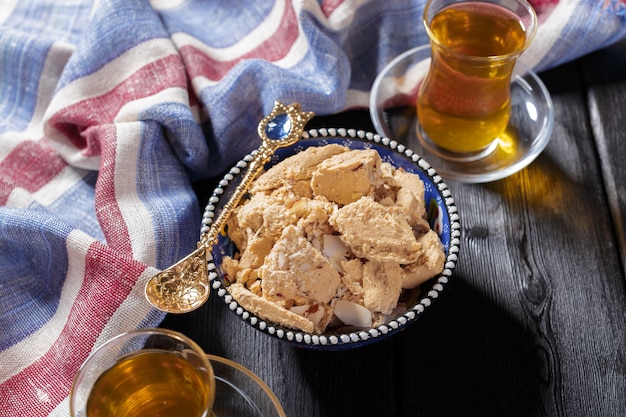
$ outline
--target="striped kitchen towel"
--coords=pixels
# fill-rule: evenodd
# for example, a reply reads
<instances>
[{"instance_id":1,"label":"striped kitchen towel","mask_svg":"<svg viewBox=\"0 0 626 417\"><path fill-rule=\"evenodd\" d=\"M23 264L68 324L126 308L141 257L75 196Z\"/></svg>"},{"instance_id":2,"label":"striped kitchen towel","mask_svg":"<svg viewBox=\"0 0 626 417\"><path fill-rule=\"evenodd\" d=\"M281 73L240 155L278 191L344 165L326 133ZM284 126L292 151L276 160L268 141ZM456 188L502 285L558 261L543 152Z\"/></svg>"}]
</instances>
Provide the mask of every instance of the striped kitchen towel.
<instances>
[{"instance_id":1,"label":"striped kitchen towel","mask_svg":"<svg viewBox=\"0 0 626 417\"><path fill-rule=\"evenodd\" d=\"M195 182L214 177L260 144L255 132L258 121L270 111L275 100L301 103L304 109L321 115L367 106L370 88L378 72L400 52L428 42L420 18L426 0L259 0L255 1L179 0L1 0L0 5L0 416L67 416L69 387L77 369L96 345L118 333L138 327L157 326L164 316L145 301L142 290L148 277L192 251L199 235L201 208L192 187ZM626 37L625 0L533 0L541 21L536 40L525 56L526 63L538 71L558 65Z\"/></svg>"}]
</instances>

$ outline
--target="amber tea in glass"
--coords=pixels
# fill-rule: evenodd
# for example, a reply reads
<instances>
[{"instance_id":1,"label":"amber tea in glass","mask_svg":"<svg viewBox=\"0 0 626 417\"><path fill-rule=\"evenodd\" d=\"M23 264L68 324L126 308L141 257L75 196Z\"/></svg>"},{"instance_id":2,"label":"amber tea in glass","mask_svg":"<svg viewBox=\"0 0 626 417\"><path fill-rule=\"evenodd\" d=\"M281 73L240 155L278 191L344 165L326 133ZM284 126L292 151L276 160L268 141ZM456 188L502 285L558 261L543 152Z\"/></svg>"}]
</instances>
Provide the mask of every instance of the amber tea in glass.
<instances>
[{"instance_id":1,"label":"amber tea in glass","mask_svg":"<svg viewBox=\"0 0 626 417\"><path fill-rule=\"evenodd\" d=\"M92 354L82 366L72 388L70 399L71 416L76 417L136 417L164 415L183 417L203 417L210 416L215 394L215 382L212 368L204 352L192 341L181 334L164 329L145 329L123 334L110 340Z\"/></svg>"},{"instance_id":2,"label":"amber tea in glass","mask_svg":"<svg viewBox=\"0 0 626 417\"><path fill-rule=\"evenodd\" d=\"M489 149L507 127L511 110L510 86L513 69L517 58L528 46L536 31L537 22L534 10L525 0L487 0L473 1L429 0L424 11L424 23L430 39L432 56L429 71L419 90L417 99L418 133L422 140L450 154L459 156L480 154Z\"/></svg>"}]
</instances>

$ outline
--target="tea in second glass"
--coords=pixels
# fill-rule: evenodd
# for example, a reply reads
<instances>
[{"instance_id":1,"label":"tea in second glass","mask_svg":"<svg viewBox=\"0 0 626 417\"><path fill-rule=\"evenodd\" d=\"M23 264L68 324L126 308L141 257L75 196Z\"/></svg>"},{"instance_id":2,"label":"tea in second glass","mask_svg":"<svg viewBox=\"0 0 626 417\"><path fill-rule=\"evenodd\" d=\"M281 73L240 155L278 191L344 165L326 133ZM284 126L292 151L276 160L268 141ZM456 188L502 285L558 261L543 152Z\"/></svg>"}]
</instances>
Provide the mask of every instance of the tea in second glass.
<instances>
[{"instance_id":1,"label":"tea in second glass","mask_svg":"<svg viewBox=\"0 0 626 417\"><path fill-rule=\"evenodd\" d=\"M536 31L537 22L534 10L525 0L485 0L475 1L429 0L424 11L424 23L431 42L432 57L429 71L418 92L417 109L420 137L436 147L458 156L478 154L490 148L507 127L511 110L510 89L511 77L517 58L528 46Z\"/></svg>"}]
</instances>

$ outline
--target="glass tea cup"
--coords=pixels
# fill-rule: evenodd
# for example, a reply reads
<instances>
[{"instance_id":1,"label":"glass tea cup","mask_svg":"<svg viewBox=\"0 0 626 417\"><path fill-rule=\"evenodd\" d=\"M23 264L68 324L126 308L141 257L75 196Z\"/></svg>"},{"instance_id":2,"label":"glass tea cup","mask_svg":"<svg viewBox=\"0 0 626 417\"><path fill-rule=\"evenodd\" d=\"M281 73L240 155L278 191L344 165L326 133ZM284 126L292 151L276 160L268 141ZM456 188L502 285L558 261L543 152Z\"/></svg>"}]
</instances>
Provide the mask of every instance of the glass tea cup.
<instances>
[{"instance_id":1,"label":"glass tea cup","mask_svg":"<svg viewBox=\"0 0 626 417\"><path fill-rule=\"evenodd\" d=\"M70 394L70 416L75 417L112 417L170 415L182 417L207 417L212 415L212 409L215 397L216 385L213 369L203 350L192 340L180 333L161 328L150 328L136 330L121 334L109 340L95 350L82 365L74 381Z\"/></svg>"},{"instance_id":2,"label":"glass tea cup","mask_svg":"<svg viewBox=\"0 0 626 417\"><path fill-rule=\"evenodd\" d=\"M497 146L498 138L507 128L511 111L511 78L517 58L531 43L537 28L537 16L531 5L524 0L429 0L424 11L424 24L430 40L432 56L429 71L419 90L417 101L418 135L423 144L444 158L475 160L491 152Z\"/></svg>"}]
</instances>

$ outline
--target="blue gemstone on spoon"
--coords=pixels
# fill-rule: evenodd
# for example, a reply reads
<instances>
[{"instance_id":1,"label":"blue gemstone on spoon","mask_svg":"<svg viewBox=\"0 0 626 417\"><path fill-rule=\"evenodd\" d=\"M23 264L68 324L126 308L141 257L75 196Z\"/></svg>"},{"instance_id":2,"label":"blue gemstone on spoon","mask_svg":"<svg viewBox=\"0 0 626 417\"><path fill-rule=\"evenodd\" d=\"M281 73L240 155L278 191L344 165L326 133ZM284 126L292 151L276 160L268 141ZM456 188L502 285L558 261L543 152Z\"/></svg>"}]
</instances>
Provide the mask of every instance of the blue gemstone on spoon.
<instances>
[{"instance_id":1,"label":"blue gemstone on spoon","mask_svg":"<svg viewBox=\"0 0 626 417\"><path fill-rule=\"evenodd\" d=\"M287 114L279 114L267 123L265 130L267 137L273 140L280 140L286 138L289 134L291 130L292 126L291 117Z\"/></svg>"}]
</instances>

